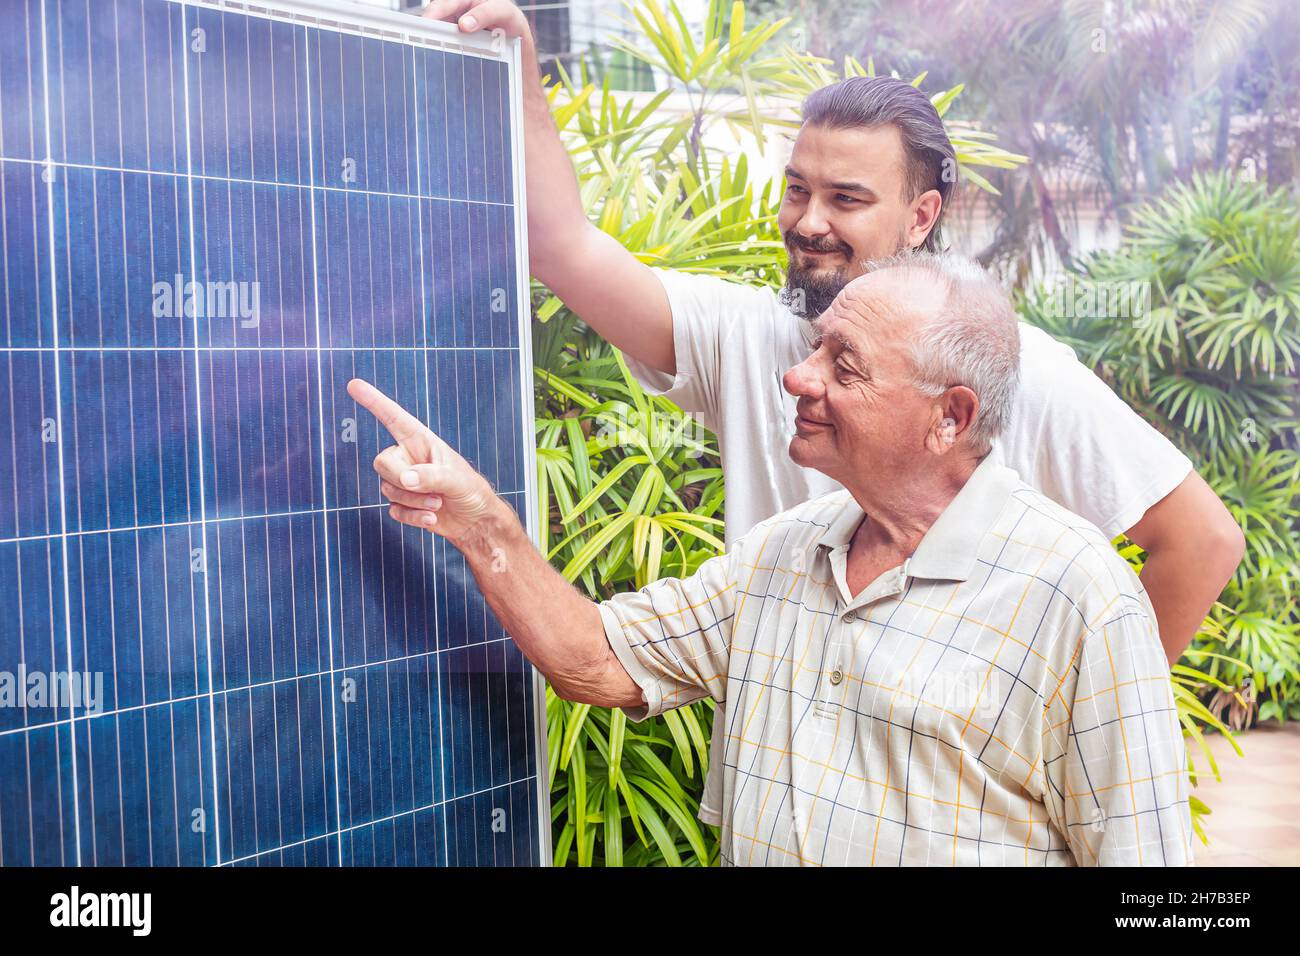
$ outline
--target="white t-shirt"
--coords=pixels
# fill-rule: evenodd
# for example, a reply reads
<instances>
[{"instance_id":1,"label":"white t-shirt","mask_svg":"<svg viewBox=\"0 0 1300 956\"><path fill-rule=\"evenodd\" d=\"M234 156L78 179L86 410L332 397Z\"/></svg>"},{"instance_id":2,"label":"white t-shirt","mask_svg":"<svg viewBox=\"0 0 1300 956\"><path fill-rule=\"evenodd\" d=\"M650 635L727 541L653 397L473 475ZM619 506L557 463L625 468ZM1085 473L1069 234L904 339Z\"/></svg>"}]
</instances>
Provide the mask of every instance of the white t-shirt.
<instances>
[{"instance_id":1,"label":"white t-shirt","mask_svg":"<svg viewBox=\"0 0 1300 956\"><path fill-rule=\"evenodd\" d=\"M726 495L726 539L729 544L765 518L842 487L822 474L795 464L788 455L797 401L780 384L784 371L807 358L814 338L810 323L789 311L772 288L742 285L717 277L656 269L671 305L677 374L670 376L627 358L629 368L648 391L668 397L714 431L719 441ZM1180 484L1193 468L1189 459L1130 408L1066 346L1038 328L1021 323L1021 381L1011 421L991 452L993 459L1015 470L1022 480L1113 537L1134 526L1146 511ZM709 776L699 816L708 823L719 824L722 748L716 744L725 714L721 703L715 712Z\"/></svg>"}]
</instances>

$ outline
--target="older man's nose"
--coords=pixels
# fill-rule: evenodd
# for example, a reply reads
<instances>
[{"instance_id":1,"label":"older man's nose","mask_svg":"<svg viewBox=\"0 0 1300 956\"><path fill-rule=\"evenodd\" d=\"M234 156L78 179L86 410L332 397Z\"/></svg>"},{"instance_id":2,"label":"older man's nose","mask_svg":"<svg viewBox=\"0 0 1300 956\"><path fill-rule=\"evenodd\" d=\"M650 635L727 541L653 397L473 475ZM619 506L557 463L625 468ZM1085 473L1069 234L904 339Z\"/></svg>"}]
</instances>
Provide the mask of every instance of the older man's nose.
<instances>
[{"instance_id":1,"label":"older man's nose","mask_svg":"<svg viewBox=\"0 0 1300 956\"><path fill-rule=\"evenodd\" d=\"M796 397L806 397L818 400L822 395L823 389L821 378L810 358L790 368L783 376L783 385L787 392Z\"/></svg>"}]
</instances>

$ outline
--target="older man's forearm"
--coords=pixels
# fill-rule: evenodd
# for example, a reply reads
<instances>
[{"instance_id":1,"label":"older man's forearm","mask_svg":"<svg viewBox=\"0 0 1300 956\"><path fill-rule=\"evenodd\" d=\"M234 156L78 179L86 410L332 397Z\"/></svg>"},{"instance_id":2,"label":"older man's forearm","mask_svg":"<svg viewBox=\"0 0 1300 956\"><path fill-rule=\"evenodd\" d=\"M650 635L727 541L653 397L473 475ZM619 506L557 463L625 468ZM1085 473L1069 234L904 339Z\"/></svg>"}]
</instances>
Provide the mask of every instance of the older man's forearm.
<instances>
[{"instance_id":1,"label":"older man's forearm","mask_svg":"<svg viewBox=\"0 0 1300 956\"><path fill-rule=\"evenodd\" d=\"M545 675L561 698L602 706L636 707L645 701L642 692L616 658L608 642L597 605L582 595L548 564L527 535L510 506L496 498L487 515L450 542L462 552L490 608L525 656Z\"/></svg>"}]
</instances>

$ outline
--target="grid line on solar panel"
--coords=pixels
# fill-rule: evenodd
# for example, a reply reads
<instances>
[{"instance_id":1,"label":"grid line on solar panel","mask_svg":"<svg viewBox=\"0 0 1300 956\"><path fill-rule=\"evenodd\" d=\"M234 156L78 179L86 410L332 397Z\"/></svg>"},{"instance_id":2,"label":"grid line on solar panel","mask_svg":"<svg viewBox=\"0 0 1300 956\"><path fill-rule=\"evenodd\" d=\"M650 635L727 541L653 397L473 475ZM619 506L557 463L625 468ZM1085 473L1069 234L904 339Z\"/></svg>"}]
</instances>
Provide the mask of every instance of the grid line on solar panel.
<instances>
[{"instance_id":1,"label":"grid line on solar panel","mask_svg":"<svg viewBox=\"0 0 1300 956\"><path fill-rule=\"evenodd\" d=\"M387 521L367 463L384 438L341 397L346 378L362 374L415 408L477 464L522 514L526 487L518 281L508 259L516 244L506 65L492 59L168 0L71 0L15 0L23 26L0 39L0 78L27 110L0 109L0 195L4 321L0 352L0 473L13 476L13 495L0 494L0 593L20 595L16 619L0 620L0 663L106 675L100 705L0 712L0 768L23 766L23 788L0 789L0 863L537 863L539 806L532 670L485 608L466 570L431 538ZM19 427L18 394L33 396L42 433ZM486 109L465 108L472 89Z\"/></svg>"}]
</instances>

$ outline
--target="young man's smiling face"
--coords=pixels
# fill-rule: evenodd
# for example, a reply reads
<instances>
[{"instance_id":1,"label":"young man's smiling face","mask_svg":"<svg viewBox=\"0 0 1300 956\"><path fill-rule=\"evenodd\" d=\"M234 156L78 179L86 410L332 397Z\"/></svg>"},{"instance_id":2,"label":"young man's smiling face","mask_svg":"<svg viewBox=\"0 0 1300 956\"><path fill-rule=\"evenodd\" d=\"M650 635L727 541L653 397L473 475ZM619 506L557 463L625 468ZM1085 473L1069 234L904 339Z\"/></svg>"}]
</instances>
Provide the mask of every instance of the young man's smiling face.
<instances>
[{"instance_id":1,"label":"young man's smiling face","mask_svg":"<svg viewBox=\"0 0 1300 956\"><path fill-rule=\"evenodd\" d=\"M787 185L777 221L789 255L787 295L791 307L805 318L814 318L826 309L843 286L863 272L863 261L884 257L922 244L938 217L941 201L937 190L927 190L909 199L906 151L900 130L892 124L868 128L833 129L806 124L798 134L786 172Z\"/></svg>"}]
</instances>

